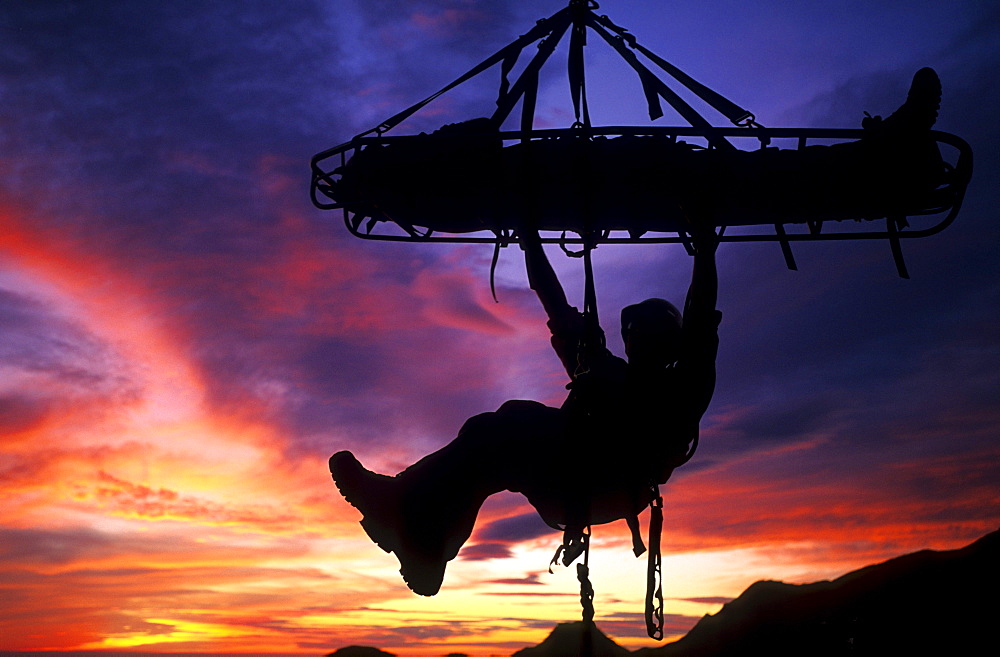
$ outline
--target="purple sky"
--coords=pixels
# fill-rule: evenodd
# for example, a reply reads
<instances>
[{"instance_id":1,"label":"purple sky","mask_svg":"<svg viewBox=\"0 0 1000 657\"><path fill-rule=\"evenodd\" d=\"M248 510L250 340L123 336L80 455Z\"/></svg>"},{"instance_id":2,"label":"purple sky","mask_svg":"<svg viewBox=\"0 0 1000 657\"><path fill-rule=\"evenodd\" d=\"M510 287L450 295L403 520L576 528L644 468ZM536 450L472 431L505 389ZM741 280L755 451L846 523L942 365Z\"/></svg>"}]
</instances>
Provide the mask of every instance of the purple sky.
<instances>
[{"instance_id":1,"label":"purple sky","mask_svg":"<svg viewBox=\"0 0 1000 657\"><path fill-rule=\"evenodd\" d=\"M308 202L309 159L422 99L563 6L562 2L387 1L136 2L27 2L5 5L0 29L0 481L11 496L0 516L0 571L15 602L0 613L0 630L16 649L136 646L128 632L181 649L317 650L396 622L408 605L391 558L369 545L324 470L329 453L352 448L368 466L390 474L451 439L465 418L516 397L560 403L565 382L515 248L504 250L497 273L499 305L489 298L490 247L373 243L350 237L336 213L318 211ZM887 116L902 102L914 70L933 65L945 91L937 128L963 137L976 151L975 174L957 223L936 237L903 242L911 280L898 279L887 243L795 244L799 272L787 271L777 244L724 244L719 248L721 333L718 384L697 458L667 486L667 550L690 554L755 546L800 565L799 576L829 575L912 549L960 546L998 526L998 221L1000 200L997 120L1000 11L985 2L607 2L599 10L669 61L751 111L770 127L859 127L864 111ZM336 560L346 572L382 565L377 596L336 578L309 586L330 589L329 618L358 609L391 609L347 630L328 619L276 626L223 643L200 626L223 623L221 612L183 618L184 603L162 596L108 611L47 597L49 576L110 588L116 568L192 568L179 554L220 534L220 555L242 543L235 525L280 542L248 548L240 563L261 573L294 568L269 562L276 550L305 571ZM681 300L691 265L681 246L602 246L595 254L599 297L613 351L621 353L612 319L620 307L652 295ZM491 500L467 556L496 566L495 581L539 582L508 557L540 538L555 546L518 497ZM648 124L639 85L596 36L587 50L594 124ZM498 75L494 69L475 84L436 100L409 123L411 132L492 113ZM540 94L539 123L561 127L573 122L560 54L555 54ZM434 609L455 645L471 645L478 630L454 621L447 582ZM83 639L50 642L24 618L46 608ZM529 616L491 644L506 649L531 642L553 623ZM259 468L261 501L227 480L209 481L235 454L244 483ZM580 264L551 252L573 302L582 303ZM482 593L473 616L483 622L504 616L505 598ZM400 631L397 644L437 646L438 634ZM302 610L319 602L295 598L292 584L274 608ZM221 591L230 574L198 573L200 587ZM740 592L708 581L694 595L711 598ZM97 554L104 560L91 579L81 577ZM336 539L370 552L338 553ZM162 551L164 535L179 541L177 552ZM463 579L452 587L476 594L476 584ZM623 613L607 602L609 625ZM670 112L655 125L681 124Z\"/></svg>"}]
</instances>

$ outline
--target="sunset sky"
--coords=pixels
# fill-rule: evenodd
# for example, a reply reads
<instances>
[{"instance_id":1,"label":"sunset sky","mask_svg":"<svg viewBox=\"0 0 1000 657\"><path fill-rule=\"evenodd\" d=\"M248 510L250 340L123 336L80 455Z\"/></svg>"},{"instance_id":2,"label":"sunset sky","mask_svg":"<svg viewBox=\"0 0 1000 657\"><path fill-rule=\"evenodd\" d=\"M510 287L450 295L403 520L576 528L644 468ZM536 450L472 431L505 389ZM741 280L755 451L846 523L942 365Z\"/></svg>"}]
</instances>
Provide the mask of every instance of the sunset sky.
<instances>
[{"instance_id":1,"label":"sunset sky","mask_svg":"<svg viewBox=\"0 0 1000 657\"><path fill-rule=\"evenodd\" d=\"M349 448L369 467L390 475L450 440L466 418L517 398L560 404L566 383L516 248L500 254L496 304L489 295L490 246L376 243L351 237L337 213L317 210L308 202L309 159L430 94L564 6L564 0L286 0L282 2L4 2L0 23L0 650L114 650L323 654L350 644L375 645L403 655L506 654L541 641L556 623L580 618L574 569L545 570L561 536L543 525L522 497L505 492L488 500L467 549L449 567L440 595L423 599L406 590L395 559L370 542L328 476L329 454ZM800 271L788 271L777 244L724 244L719 248L721 332L718 385L696 458L665 485L664 573L668 639L677 637L758 579L812 582L914 550L958 548L999 527L1000 241L999 8L984 0L859 2L605 0L600 9L646 46L775 127L859 127L865 111L886 116L901 103L916 69L934 66L945 88L938 129L964 137L976 152L976 172L957 223L937 236L903 243L912 280L898 278L887 244L876 241L794 245ZM620 307L653 295L682 300L691 260L677 245L603 246L594 253L600 302L612 351L623 353L613 321ZM642 619L645 560L633 558L624 522L596 527L591 558L598 626L624 646L651 646ZM593 37L587 51L593 123L648 125L640 85L606 45ZM406 134L492 113L500 73L495 69L470 86L436 100L397 133ZM566 127L573 121L562 52L555 53L540 93L537 127ZM582 304L581 264L551 251L573 303ZM682 125L670 111L654 125Z\"/></svg>"}]
</instances>

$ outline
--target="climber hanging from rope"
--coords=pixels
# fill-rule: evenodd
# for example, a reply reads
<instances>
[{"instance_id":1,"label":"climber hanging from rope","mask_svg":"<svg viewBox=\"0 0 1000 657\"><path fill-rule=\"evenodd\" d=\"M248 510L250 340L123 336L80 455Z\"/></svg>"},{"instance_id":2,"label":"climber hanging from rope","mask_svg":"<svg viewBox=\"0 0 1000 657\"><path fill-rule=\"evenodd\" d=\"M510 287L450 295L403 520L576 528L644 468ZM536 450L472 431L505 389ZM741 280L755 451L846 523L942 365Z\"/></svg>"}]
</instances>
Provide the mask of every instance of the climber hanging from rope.
<instances>
[{"instance_id":1,"label":"climber hanging from rope","mask_svg":"<svg viewBox=\"0 0 1000 657\"><path fill-rule=\"evenodd\" d=\"M697 437L699 421L714 391L719 313L715 310L717 282L715 263L716 236L713 230L692 229L694 272L683 314L665 299L650 299L623 309L621 332L628 361L616 357L605 347L602 329L570 304L533 228L522 226L519 235L530 283L546 311L554 348L571 379L569 396L560 409L525 400L508 401L497 410L470 418L452 442L391 478L365 470L350 452L340 451L330 458L331 473L343 496L363 513L362 527L384 551L396 553L404 580L419 595L435 595L440 588L446 566L470 535L480 506L489 495L505 490L523 493L548 525L574 533L589 525L634 518L656 495L655 486L668 480L675 466L686 460Z\"/></svg>"}]
</instances>

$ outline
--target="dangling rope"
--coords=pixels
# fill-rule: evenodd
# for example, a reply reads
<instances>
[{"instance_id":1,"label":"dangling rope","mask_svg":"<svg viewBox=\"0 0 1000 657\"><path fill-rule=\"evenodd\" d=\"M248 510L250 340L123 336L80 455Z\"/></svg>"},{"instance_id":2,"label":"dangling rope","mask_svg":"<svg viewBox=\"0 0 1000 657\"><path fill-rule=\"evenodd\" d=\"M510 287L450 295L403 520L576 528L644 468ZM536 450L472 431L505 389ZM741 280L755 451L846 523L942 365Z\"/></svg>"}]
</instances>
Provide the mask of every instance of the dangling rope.
<instances>
[{"instance_id":1,"label":"dangling rope","mask_svg":"<svg viewBox=\"0 0 1000 657\"><path fill-rule=\"evenodd\" d=\"M577 565L577 577L580 584L580 599L582 610L583 631L581 643L581 657L591 657L593 653L593 621L595 613L593 602L594 596L594 590L589 578L589 550L590 528L588 525L584 533L584 562Z\"/></svg>"},{"instance_id":2,"label":"dangling rope","mask_svg":"<svg viewBox=\"0 0 1000 657\"><path fill-rule=\"evenodd\" d=\"M589 525L584 528L582 533L583 541L583 562L577 565L577 577L580 584L580 601L582 609L582 619L585 624L593 621L595 611L593 603L595 592L589 578L589 564L590 536L591 530Z\"/></svg>"},{"instance_id":3,"label":"dangling rope","mask_svg":"<svg viewBox=\"0 0 1000 657\"><path fill-rule=\"evenodd\" d=\"M595 611L593 602L595 594L589 575L589 561L591 526L587 525L582 527L567 525L564 531L563 542L559 545L550 562L548 572L553 573L552 568L561 562L565 567L571 565L578 557L583 556L583 561L577 565L577 576L580 586L580 601L586 638L590 633L588 625L593 622ZM585 645L589 639L584 638ZM585 650L582 654L590 654Z\"/></svg>"}]
</instances>

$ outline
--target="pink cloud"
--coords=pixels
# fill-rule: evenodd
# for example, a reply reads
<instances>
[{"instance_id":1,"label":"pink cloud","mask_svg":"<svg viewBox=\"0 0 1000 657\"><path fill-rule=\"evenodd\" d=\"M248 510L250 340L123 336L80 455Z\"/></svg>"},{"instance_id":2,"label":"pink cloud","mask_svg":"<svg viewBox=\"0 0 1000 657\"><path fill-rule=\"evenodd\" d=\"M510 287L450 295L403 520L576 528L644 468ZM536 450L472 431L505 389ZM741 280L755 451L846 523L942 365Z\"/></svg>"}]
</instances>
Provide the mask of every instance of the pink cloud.
<instances>
[{"instance_id":1,"label":"pink cloud","mask_svg":"<svg viewBox=\"0 0 1000 657\"><path fill-rule=\"evenodd\" d=\"M470 8L447 8L435 14L416 12L409 17L413 26L423 33L436 38L451 37L474 30L476 25L480 24L488 17L484 12Z\"/></svg>"},{"instance_id":2,"label":"pink cloud","mask_svg":"<svg viewBox=\"0 0 1000 657\"><path fill-rule=\"evenodd\" d=\"M513 332L513 328L495 314L492 309L497 305L489 299L489 294L482 280L478 280L467 271L452 271L443 273L423 270L417 276L413 284L413 293L424 302L423 313L427 318L448 328L479 332L500 336Z\"/></svg>"},{"instance_id":3,"label":"pink cloud","mask_svg":"<svg viewBox=\"0 0 1000 657\"><path fill-rule=\"evenodd\" d=\"M511 558L513 554L510 549L509 545L502 543L480 543L464 547L459 554L459 558L466 561L476 561Z\"/></svg>"}]
</instances>

